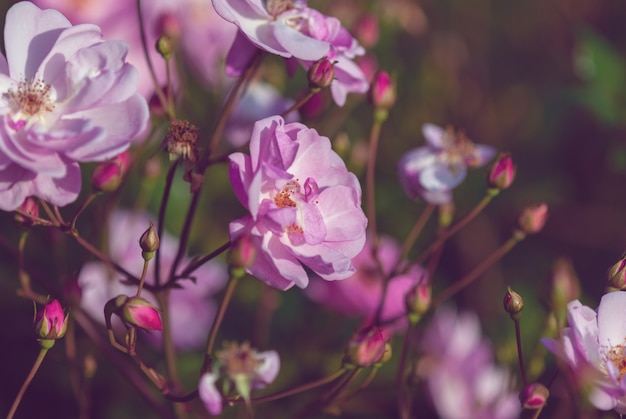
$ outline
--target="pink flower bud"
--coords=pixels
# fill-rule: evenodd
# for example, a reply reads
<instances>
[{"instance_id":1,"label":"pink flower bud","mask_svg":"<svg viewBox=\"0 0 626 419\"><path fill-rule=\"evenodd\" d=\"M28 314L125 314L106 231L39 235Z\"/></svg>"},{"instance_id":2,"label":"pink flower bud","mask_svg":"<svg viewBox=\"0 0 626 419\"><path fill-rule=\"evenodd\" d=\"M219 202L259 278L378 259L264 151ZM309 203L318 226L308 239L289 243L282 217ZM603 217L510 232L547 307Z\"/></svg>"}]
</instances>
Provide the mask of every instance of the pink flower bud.
<instances>
[{"instance_id":1,"label":"pink flower bud","mask_svg":"<svg viewBox=\"0 0 626 419\"><path fill-rule=\"evenodd\" d=\"M395 82L386 71L379 71L375 76L369 91L369 99L371 104L376 108L386 110L391 109L395 103L396 99L396 86Z\"/></svg>"},{"instance_id":2,"label":"pink flower bud","mask_svg":"<svg viewBox=\"0 0 626 419\"><path fill-rule=\"evenodd\" d=\"M560 258L553 265L550 277L551 293L551 297L553 308L564 312L568 303L579 298L580 294L580 289L579 280L570 261L566 259Z\"/></svg>"},{"instance_id":3,"label":"pink flower bud","mask_svg":"<svg viewBox=\"0 0 626 419\"><path fill-rule=\"evenodd\" d=\"M533 204L524 209L518 220L518 226L523 233L532 234L539 232L544 226L547 219L548 211L548 206L544 203L537 204Z\"/></svg>"},{"instance_id":4,"label":"pink flower bud","mask_svg":"<svg viewBox=\"0 0 626 419\"><path fill-rule=\"evenodd\" d=\"M489 172L487 180L488 186L490 188L501 190L507 189L512 183L515 177L516 172L516 168L509 154L507 153L501 153Z\"/></svg>"},{"instance_id":5,"label":"pink flower bud","mask_svg":"<svg viewBox=\"0 0 626 419\"><path fill-rule=\"evenodd\" d=\"M39 339L52 340L62 338L66 333L68 318L58 300L53 300L44 306L37 314L35 320L35 331Z\"/></svg>"},{"instance_id":6,"label":"pink flower bud","mask_svg":"<svg viewBox=\"0 0 626 419\"><path fill-rule=\"evenodd\" d=\"M34 217L39 217L39 210L38 206L36 202L32 197L28 197L22 204L19 208L19 210L25 213ZM14 218L16 222L26 229L38 223L30 217L17 213L16 213Z\"/></svg>"},{"instance_id":7,"label":"pink flower bud","mask_svg":"<svg viewBox=\"0 0 626 419\"><path fill-rule=\"evenodd\" d=\"M330 86L330 85L334 78L334 64L328 58L324 57L314 63L308 70L307 75L309 81L309 85L311 89L315 90L323 88Z\"/></svg>"},{"instance_id":8,"label":"pink flower bud","mask_svg":"<svg viewBox=\"0 0 626 419\"><path fill-rule=\"evenodd\" d=\"M512 290L509 286L505 295L503 301L504 310L510 314L511 318L515 319L519 319L520 314L524 307L524 303L522 297L517 293Z\"/></svg>"},{"instance_id":9,"label":"pink flower bud","mask_svg":"<svg viewBox=\"0 0 626 419\"><path fill-rule=\"evenodd\" d=\"M368 48L375 46L378 41L379 35L379 26L377 16L371 13L368 13L358 20L354 26L352 31L357 39L363 47Z\"/></svg>"},{"instance_id":10,"label":"pink flower bud","mask_svg":"<svg viewBox=\"0 0 626 419\"><path fill-rule=\"evenodd\" d=\"M405 302L410 323L417 323L425 313L429 310L431 303L432 288L431 288L430 284L418 284L408 292L405 298Z\"/></svg>"},{"instance_id":11,"label":"pink flower bud","mask_svg":"<svg viewBox=\"0 0 626 419\"><path fill-rule=\"evenodd\" d=\"M241 275L245 274L245 269L250 267L254 264L256 257L256 247L251 236L245 234L236 239L232 245L228 260L231 269L241 269Z\"/></svg>"},{"instance_id":12,"label":"pink flower bud","mask_svg":"<svg viewBox=\"0 0 626 419\"><path fill-rule=\"evenodd\" d=\"M376 326L370 326L356 332L348 344L345 353L344 362L361 367L364 367L381 362L386 352L386 341L381 329Z\"/></svg>"},{"instance_id":13,"label":"pink flower bud","mask_svg":"<svg viewBox=\"0 0 626 419\"><path fill-rule=\"evenodd\" d=\"M123 177L127 171L130 165L130 155L129 151L125 151L111 160L99 164L94 170L92 177L92 185L95 191L111 192L116 190L121 183Z\"/></svg>"},{"instance_id":14,"label":"pink flower bud","mask_svg":"<svg viewBox=\"0 0 626 419\"><path fill-rule=\"evenodd\" d=\"M162 324L158 309L144 299L139 297L130 297L124 304L122 308L122 320L127 324L146 330L162 330Z\"/></svg>"},{"instance_id":15,"label":"pink flower bud","mask_svg":"<svg viewBox=\"0 0 626 419\"><path fill-rule=\"evenodd\" d=\"M520 400L524 409L536 410L542 408L546 403L549 396L549 391L543 384L539 383L533 383L526 386L521 392L519 396Z\"/></svg>"}]
</instances>

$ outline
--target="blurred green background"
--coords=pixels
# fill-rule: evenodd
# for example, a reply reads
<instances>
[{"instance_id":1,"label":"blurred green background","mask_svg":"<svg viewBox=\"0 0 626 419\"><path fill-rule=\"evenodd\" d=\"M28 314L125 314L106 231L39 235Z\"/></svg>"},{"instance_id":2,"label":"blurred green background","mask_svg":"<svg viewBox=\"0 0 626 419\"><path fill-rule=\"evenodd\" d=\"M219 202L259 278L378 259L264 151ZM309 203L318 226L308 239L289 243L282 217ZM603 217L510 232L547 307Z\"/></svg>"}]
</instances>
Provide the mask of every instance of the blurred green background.
<instances>
[{"instance_id":1,"label":"blurred green background","mask_svg":"<svg viewBox=\"0 0 626 419\"><path fill-rule=\"evenodd\" d=\"M550 269L558 256L570 259L581 281L583 302L595 307L605 289L606 271L626 248L626 7L622 0L527 0L523 1L403 0L318 0L309 4L339 18L348 28L367 12L379 17L380 39L368 52L376 56L379 68L390 72L398 82L398 101L383 129L377 163L377 202L379 230L402 240L425 205L407 200L397 183L395 163L403 153L422 144L421 124L430 122L463 130L471 140L511 152L518 169L515 183L447 244L435 277L437 290L467 272L507 238L520 210L529 203L543 201L549 205L549 222L540 234L528 238L455 300L460 307L478 311L485 330L497 346L509 347L513 327L500 305L507 284L522 294L528 306L522 325L527 350L531 353L542 330ZM267 295L257 280L245 279L228 314L221 338L245 340L254 336L257 299L274 298L277 305L266 346L281 352L284 367L274 389L320 377L339 363L346 340L358 324L356 318L340 322L330 311L312 304L299 289ZM0 342L0 375L5 383L0 394L0 412L6 412L39 349L32 335L32 304L14 295L18 284L14 253L19 232L10 213L0 213ZM92 355L99 366L93 381L93 418L157 417L156 413L124 381L103 352L96 350L83 332L79 331L79 348ZM62 344L57 344L27 393L16 417L79 417L67 375L67 363ZM228 186L224 165L210 169L203 203L192 238L191 254L208 252L227 240L227 221L244 213ZM48 286L38 290L61 298L59 285L75 275L89 256L56 231L37 229L28 251L28 260L44 275ZM332 107L315 119L304 121L332 139L349 138L350 146L344 153L352 170L363 176L363 164L358 152L370 133L371 109L363 97L353 96L344 109ZM384 367L378 380L344 410L344 418L396 417L392 363ZM471 171L465 183L453 192L458 215L469 211L484 195L485 169ZM203 91L192 98L194 106L182 105L183 113L207 135L213 121L202 115L216 115L220 98ZM279 59L266 60L263 76L295 98L306 81L301 70L294 80L287 80ZM180 227L189 197L187 184L179 183L169 211L168 228L174 234ZM258 407L258 417L287 417L310 396L300 396ZM197 354L185 354L180 361L187 389L194 386L201 357ZM104 199L78 224L87 239L96 232ZM117 197L124 207L131 207L137 194L138 174L134 173ZM544 417L567 417L567 401L557 393ZM163 183L161 178L154 185L149 207L156 213ZM431 227L418 242L418 249L427 246L435 231ZM509 351L503 350L503 361L512 361ZM126 368L135 368L123 357L118 357ZM63 213L71 214L78 204L72 204ZM242 409L232 411L232 417L241 417ZM166 155L160 160L165 171ZM156 362L158 354L147 354Z\"/></svg>"}]
</instances>

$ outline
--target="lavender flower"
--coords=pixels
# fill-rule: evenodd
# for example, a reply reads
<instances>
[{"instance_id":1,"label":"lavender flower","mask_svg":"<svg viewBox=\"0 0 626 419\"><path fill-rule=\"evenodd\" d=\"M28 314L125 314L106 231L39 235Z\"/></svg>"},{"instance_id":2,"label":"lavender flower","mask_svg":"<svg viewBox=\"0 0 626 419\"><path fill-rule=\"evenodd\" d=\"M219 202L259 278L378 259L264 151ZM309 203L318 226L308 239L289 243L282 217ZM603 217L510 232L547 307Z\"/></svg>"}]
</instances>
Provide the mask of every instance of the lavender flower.
<instances>
[{"instance_id":1,"label":"lavender flower","mask_svg":"<svg viewBox=\"0 0 626 419\"><path fill-rule=\"evenodd\" d=\"M426 146L414 149L406 153L400 160L398 164L398 170L400 181L407 195L412 199L421 198L432 204L442 204L451 202L452 198L451 191L465 179L468 167L473 168L482 166L495 155L496 151L493 147L473 143L463 135L456 133L450 129L445 130L433 124L425 124L422 128L422 132L427 142Z\"/></svg>"},{"instance_id":2,"label":"lavender flower","mask_svg":"<svg viewBox=\"0 0 626 419\"><path fill-rule=\"evenodd\" d=\"M620 414L626 414L626 380L624 376L626 361L626 322L626 292L616 291L604 295L596 311L589 307L583 305L577 300L570 302L567 307L569 327L563 329L559 339L542 339L543 344L570 367L582 387L591 388L588 396L591 403L597 408L603 410L615 410Z\"/></svg>"},{"instance_id":3,"label":"lavender flower","mask_svg":"<svg viewBox=\"0 0 626 419\"><path fill-rule=\"evenodd\" d=\"M80 162L101 161L112 158L128 148L131 139L145 127L148 119L148 108L145 100L136 92L137 76L135 69L124 61L127 50L127 45L119 41L102 41L100 29L93 25L72 26L66 18L55 10L42 10L28 2L20 2L11 7L6 16L5 37L7 59L0 54L0 175L0 210L15 210L28 196L34 195L60 207L76 200L81 188Z\"/></svg>"},{"instance_id":4,"label":"lavender flower","mask_svg":"<svg viewBox=\"0 0 626 419\"><path fill-rule=\"evenodd\" d=\"M316 131L298 123L285 124L283 118L275 116L256 122L250 142L250 156L237 152L230 156L230 181L238 198L251 214L230 223L231 241L247 234L257 248L255 263L246 271L268 284L279 289L287 289L295 285L304 288L309 284L305 266L326 280L344 279L355 273L351 261L363 248L367 221L361 207L361 189L356 176L347 170L344 162L332 149L328 138L319 135Z\"/></svg>"}]
</instances>

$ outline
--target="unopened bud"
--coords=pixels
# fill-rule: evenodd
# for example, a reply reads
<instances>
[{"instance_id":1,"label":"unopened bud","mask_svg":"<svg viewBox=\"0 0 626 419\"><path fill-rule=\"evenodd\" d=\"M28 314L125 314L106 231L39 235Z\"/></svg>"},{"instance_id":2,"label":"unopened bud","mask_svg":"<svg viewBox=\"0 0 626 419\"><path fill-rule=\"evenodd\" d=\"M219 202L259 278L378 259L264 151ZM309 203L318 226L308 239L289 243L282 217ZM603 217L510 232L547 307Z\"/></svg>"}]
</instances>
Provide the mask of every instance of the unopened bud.
<instances>
[{"instance_id":1,"label":"unopened bud","mask_svg":"<svg viewBox=\"0 0 626 419\"><path fill-rule=\"evenodd\" d=\"M170 59L174 50L174 43L169 35L163 34L156 40L156 49L162 57L166 60Z\"/></svg>"},{"instance_id":2,"label":"unopened bud","mask_svg":"<svg viewBox=\"0 0 626 419\"><path fill-rule=\"evenodd\" d=\"M518 220L518 226L521 231L526 234L534 234L540 231L544 226L546 222L548 213L548 206L544 203L530 205L523 210Z\"/></svg>"},{"instance_id":3,"label":"unopened bud","mask_svg":"<svg viewBox=\"0 0 626 419\"><path fill-rule=\"evenodd\" d=\"M519 396L520 401L524 409L534 410L541 409L546 403L549 397L549 391L546 386L540 383L533 383L526 386L521 392Z\"/></svg>"},{"instance_id":4,"label":"unopened bud","mask_svg":"<svg viewBox=\"0 0 626 419\"><path fill-rule=\"evenodd\" d=\"M314 91L330 86L334 78L334 63L327 58L323 57L312 65L308 70L307 75L310 89Z\"/></svg>"},{"instance_id":5,"label":"unopened bud","mask_svg":"<svg viewBox=\"0 0 626 419\"><path fill-rule=\"evenodd\" d=\"M25 215L18 213L15 214L14 219L20 226L25 228L29 228L37 224L37 221L32 218L28 217L28 215L35 217L39 217L39 208L35 200L31 197L27 197L24 202L20 205L19 210L27 215Z\"/></svg>"},{"instance_id":6,"label":"unopened bud","mask_svg":"<svg viewBox=\"0 0 626 419\"><path fill-rule=\"evenodd\" d=\"M388 110L392 108L396 101L396 84L395 82L386 71L380 71L374 76L374 80L372 81L368 95L370 102L376 109L384 110Z\"/></svg>"},{"instance_id":7,"label":"unopened bud","mask_svg":"<svg viewBox=\"0 0 626 419\"><path fill-rule=\"evenodd\" d=\"M149 227L142 235L139 241L140 246L142 250L142 256L146 261L151 259L153 256L155 251L159 249L160 242L159 237L157 233L153 223L151 222Z\"/></svg>"},{"instance_id":8,"label":"unopened bud","mask_svg":"<svg viewBox=\"0 0 626 419\"><path fill-rule=\"evenodd\" d=\"M162 330L162 324L158 309L146 300L140 297L129 297L122 306L121 315L122 320L127 324L146 330Z\"/></svg>"},{"instance_id":9,"label":"unopened bud","mask_svg":"<svg viewBox=\"0 0 626 419\"><path fill-rule=\"evenodd\" d=\"M362 46L366 48L373 47L378 42L379 34L379 28L377 16L369 12L358 20L351 31Z\"/></svg>"},{"instance_id":10,"label":"unopened bud","mask_svg":"<svg viewBox=\"0 0 626 419\"><path fill-rule=\"evenodd\" d=\"M522 298L519 294L514 292L509 286L503 300L503 305L506 312L509 313L512 319L520 319L520 314L524 307L524 303Z\"/></svg>"},{"instance_id":11,"label":"unopened bud","mask_svg":"<svg viewBox=\"0 0 626 419\"><path fill-rule=\"evenodd\" d=\"M386 349L386 341L381 329L376 326L370 326L355 333L349 343L346 349L344 359L344 364L353 365L359 367L364 367L382 362L385 357Z\"/></svg>"},{"instance_id":12,"label":"unopened bud","mask_svg":"<svg viewBox=\"0 0 626 419\"><path fill-rule=\"evenodd\" d=\"M609 270L607 275L608 279L608 286L611 291L618 290L626 290L626 254L624 254L621 259L612 266Z\"/></svg>"},{"instance_id":13,"label":"unopened bud","mask_svg":"<svg viewBox=\"0 0 626 419\"><path fill-rule=\"evenodd\" d=\"M39 340L42 341L51 341L62 338L66 333L69 316L67 316L58 300L53 300L42 308L37 314L35 318L35 331ZM52 346L53 342L43 342L49 344L48 348Z\"/></svg>"},{"instance_id":14,"label":"unopened bud","mask_svg":"<svg viewBox=\"0 0 626 419\"><path fill-rule=\"evenodd\" d=\"M501 153L489 172L487 180L488 187L493 189L502 190L507 189L512 183L515 177L516 172L516 168L509 153Z\"/></svg>"},{"instance_id":15,"label":"unopened bud","mask_svg":"<svg viewBox=\"0 0 626 419\"><path fill-rule=\"evenodd\" d=\"M120 185L122 180L130 165L130 154L128 150L108 161L103 162L97 165L92 175L92 186L95 191L110 192L115 191Z\"/></svg>"},{"instance_id":16,"label":"unopened bud","mask_svg":"<svg viewBox=\"0 0 626 419\"><path fill-rule=\"evenodd\" d=\"M410 323L417 324L424 314L430 309L432 292L431 284L418 284L411 289L405 296L405 303L407 311L407 315Z\"/></svg>"},{"instance_id":17,"label":"unopened bud","mask_svg":"<svg viewBox=\"0 0 626 419\"><path fill-rule=\"evenodd\" d=\"M245 274L245 270L253 265L256 258L257 250L254 244L253 239L250 235L243 235L235 240L228 255L228 260L231 271L231 275L239 277L243 276Z\"/></svg>"}]
</instances>

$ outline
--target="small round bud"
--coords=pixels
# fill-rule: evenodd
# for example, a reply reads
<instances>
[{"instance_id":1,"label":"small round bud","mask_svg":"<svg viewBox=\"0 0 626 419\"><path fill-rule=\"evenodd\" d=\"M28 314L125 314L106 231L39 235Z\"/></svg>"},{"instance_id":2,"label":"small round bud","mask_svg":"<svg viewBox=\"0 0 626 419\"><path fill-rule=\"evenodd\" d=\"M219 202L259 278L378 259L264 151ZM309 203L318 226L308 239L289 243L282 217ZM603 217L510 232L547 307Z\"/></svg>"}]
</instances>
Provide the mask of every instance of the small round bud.
<instances>
[{"instance_id":1,"label":"small round bud","mask_svg":"<svg viewBox=\"0 0 626 419\"><path fill-rule=\"evenodd\" d=\"M359 19L354 26L351 31L362 46L368 48L375 46L378 41L379 35L379 27L378 20L375 14L369 13Z\"/></svg>"},{"instance_id":2,"label":"small round bud","mask_svg":"<svg viewBox=\"0 0 626 419\"><path fill-rule=\"evenodd\" d=\"M391 109L395 104L397 95L395 82L386 71L379 71L374 77L374 79L371 84L368 96L370 102L376 109L387 110Z\"/></svg>"},{"instance_id":3,"label":"small round bud","mask_svg":"<svg viewBox=\"0 0 626 419\"><path fill-rule=\"evenodd\" d=\"M346 364L361 367L365 367L382 362L385 357L386 349L386 341L381 329L376 326L370 326L355 333L348 344L343 361Z\"/></svg>"},{"instance_id":4,"label":"small round bud","mask_svg":"<svg viewBox=\"0 0 626 419\"><path fill-rule=\"evenodd\" d=\"M523 210L518 220L518 226L521 231L526 234L534 234L540 231L544 226L546 222L548 213L548 207L545 203L531 204Z\"/></svg>"},{"instance_id":5,"label":"small round bud","mask_svg":"<svg viewBox=\"0 0 626 419\"><path fill-rule=\"evenodd\" d=\"M18 213L15 214L14 219L21 227L25 228L29 228L37 224L37 221L27 216L38 217L39 215L39 208L36 202L32 197L27 197L19 208L20 211L27 215L25 215Z\"/></svg>"},{"instance_id":6,"label":"small round bud","mask_svg":"<svg viewBox=\"0 0 626 419\"><path fill-rule=\"evenodd\" d=\"M519 294L514 292L509 286L503 300L503 305L506 312L510 314L511 318L515 319L519 319L520 314L524 307L524 303L522 298Z\"/></svg>"},{"instance_id":7,"label":"small round bud","mask_svg":"<svg viewBox=\"0 0 626 419\"><path fill-rule=\"evenodd\" d=\"M174 43L171 38L171 37L163 33L156 41L156 49L162 57L166 60L170 59L174 50Z\"/></svg>"},{"instance_id":8,"label":"small round bud","mask_svg":"<svg viewBox=\"0 0 626 419\"><path fill-rule=\"evenodd\" d=\"M231 270L231 274L241 278L245 274L245 270L253 265L256 258L257 250L250 235L243 235L235 240L228 255L228 262Z\"/></svg>"},{"instance_id":9,"label":"small round bud","mask_svg":"<svg viewBox=\"0 0 626 419\"><path fill-rule=\"evenodd\" d=\"M550 277L551 297L553 308L557 309L564 312L568 303L579 298L580 294L580 289L579 280L570 261L566 259L560 258L553 265Z\"/></svg>"},{"instance_id":10,"label":"small round bud","mask_svg":"<svg viewBox=\"0 0 626 419\"><path fill-rule=\"evenodd\" d=\"M500 190L507 189L512 183L515 177L516 171L516 167L513 162L509 153L501 153L491 168L487 178L487 183L489 188Z\"/></svg>"},{"instance_id":11,"label":"small round bud","mask_svg":"<svg viewBox=\"0 0 626 419\"><path fill-rule=\"evenodd\" d=\"M432 292L431 284L418 284L411 289L405 296L405 303L407 311L407 315L410 323L417 324L424 314L430 309Z\"/></svg>"},{"instance_id":12,"label":"small round bud","mask_svg":"<svg viewBox=\"0 0 626 419\"><path fill-rule=\"evenodd\" d=\"M142 250L142 257L146 260L150 260L153 256L154 252L159 249L160 241L157 233L153 223L151 222L149 227L142 235L139 241L140 246Z\"/></svg>"},{"instance_id":13,"label":"small round bud","mask_svg":"<svg viewBox=\"0 0 626 419\"><path fill-rule=\"evenodd\" d=\"M104 162L97 165L92 174L92 186L95 191L100 192L114 192L119 186L130 165L130 154L128 150L108 161Z\"/></svg>"},{"instance_id":14,"label":"small round bud","mask_svg":"<svg viewBox=\"0 0 626 419\"><path fill-rule=\"evenodd\" d=\"M611 290L626 290L626 254L624 254L621 259L612 266L609 270L607 275L608 281L608 285Z\"/></svg>"},{"instance_id":15,"label":"small round bud","mask_svg":"<svg viewBox=\"0 0 626 419\"><path fill-rule=\"evenodd\" d=\"M543 384L539 383L531 383L524 388L520 393L519 398L523 408L525 409L534 410L541 409L546 403L549 397L549 391Z\"/></svg>"},{"instance_id":16,"label":"small round bud","mask_svg":"<svg viewBox=\"0 0 626 419\"><path fill-rule=\"evenodd\" d=\"M162 330L162 324L158 309L146 300L140 297L131 297L126 300L121 309L121 318L127 325L131 325L146 330Z\"/></svg>"},{"instance_id":17,"label":"small round bud","mask_svg":"<svg viewBox=\"0 0 626 419\"><path fill-rule=\"evenodd\" d=\"M44 306L37 314L35 318L35 331L39 340L54 340L62 338L66 333L69 316L65 314L61 305L58 300L53 300Z\"/></svg>"},{"instance_id":18,"label":"small round bud","mask_svg":"<svg viewBox=\"0 0 626 419\"><path fill-rule=\"evenodd\" d=\"M312 65L308 70L307 75L310 89L314 91L330 86L330 85L334 78L334 63L327 58L323 57Z\"/></svg>"}]
</instances>

